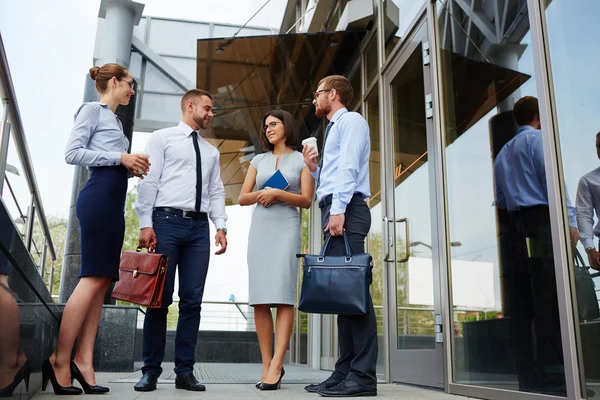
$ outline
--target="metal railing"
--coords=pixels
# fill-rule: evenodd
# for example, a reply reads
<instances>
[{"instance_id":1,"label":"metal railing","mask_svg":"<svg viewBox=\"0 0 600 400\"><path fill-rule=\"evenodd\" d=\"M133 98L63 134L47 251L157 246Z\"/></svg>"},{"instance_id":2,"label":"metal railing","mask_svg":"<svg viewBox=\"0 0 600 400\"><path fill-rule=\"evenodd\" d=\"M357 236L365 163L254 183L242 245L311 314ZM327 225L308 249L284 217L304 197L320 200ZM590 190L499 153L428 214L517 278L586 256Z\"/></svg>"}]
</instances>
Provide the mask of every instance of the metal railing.
<instances>
[{"instance_id":1,"label":"metal railing","mask_svg":"<svg viewBox=\"0 0 600 400\"><path fill-rule=\"evenodd\" d=\"M31 158L24 131L4 45L0 34L0 93L3 111L0 122L0 197L3 197L4 182L6 183L19 214L15 221L22 221L24 228L22 238L27 249L38 266L38 270L43 278L48 252L52 261L48 282L48 286L51 290L56 255L48 223L42 202ZM9 138L13 138L15 147L17 151L29 190L29 198L25 209L19 202L7 176L7 162ZM37 243L34 239L34 229L37 223L41 229L41 243Z\"/></svg>"},{"instance_id":2,"label":"metal railing","mask_svg":"<svg viewBox=\"0 0 600 400\"><path fill-rule=\"evenodd\" d=\"M434 316L434 307L404 307L402 306L398 308L397 318L398 320L398 335L435 335ZM459 321L459 314L474 316L476 321L481 319L485 320L488 319L488 314L498 312L499 310L492 309L455 307L453 322ZM382 305L374 305L376 317L378 333L384 333L384 318Z\"/></svg>"},{"instance_id":3,"label":"metal railing","mask_svg":"<svg viewBox=\"0 0 600 400\"><path fill-rule=\"evenodd\" d=\"M200 330L205 331L255 331L255 325L253 307L248 306L248 302L230 301L203 301L202 304ZM174 330L177 326L179 301L175 301L169 307L169 312L167 318L167 330ZM139 312L137 327L143 329L144 314Z\"/></svg>"},{"instance_id":4,"label":"metal railing","mask_svg":"<svg viewBox=\"0 0 600 400\"><path fill-rule=\"evenodd\" d=\"M255 331L254 315L253 308L249 306L247 302L231 301L204 301L202 305L200 330L247 331ZM434 319L434 307L398 307L398 333L404 335L431 335L435 334ZM458 314L467 314L475 316L475 320L486 319L489 313L498 312L498 310L487 309L465 308L456 307L454 311L454 321L458 321ZM168 329L175 329L178 317L178 303L176 300L169 308L167 323ZM374 305L375 309L378 333L382 334L384 330L384 317L382 305ZM308 318L301 318L295 322L300 324L300 333L306 333L308 328ZM143 328L144 316L142 312L138 316L138 328Z\"/></svg>"}]
</instances>

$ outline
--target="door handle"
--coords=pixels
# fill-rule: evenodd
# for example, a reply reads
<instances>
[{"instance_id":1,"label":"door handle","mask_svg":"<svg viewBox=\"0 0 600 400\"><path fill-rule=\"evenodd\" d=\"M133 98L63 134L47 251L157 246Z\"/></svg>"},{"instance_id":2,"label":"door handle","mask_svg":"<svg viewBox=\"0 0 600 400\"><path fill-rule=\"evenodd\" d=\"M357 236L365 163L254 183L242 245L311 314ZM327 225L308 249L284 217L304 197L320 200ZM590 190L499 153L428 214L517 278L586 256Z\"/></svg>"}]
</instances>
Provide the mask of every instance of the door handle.
<instances>
[{"instance_id":1,"label":"door handle","mask_svg":"<svg viewBox=\"0 0 600 400\"><path fill-rule=\"evenodd\" d=\"M402 218L395 221L396 223L400 223L404 222L405 224L405 236L406 240L405 245L406 249L406 253L405 257L397 261L401 263L406 262L409 260L410 256L410 239L409 226L409 222L408 218Z\"/></svg>"},{"instance_id":2,"label":"door handle","mask_svg":"<svg viewBox=\"0 0 600 400\"><path fill-rule=\"evenodd\" d=\"M394 242L389 234L389 230L390 224L394 222L394 220L392 220L387 217L383 217L383 221L385 222L384 235L385 233L384 239L386 246L386 251L385 256L383 260L383 262L390 262L394 260L390 258L390 249L394 247Z\"/></svg>"}]
</instances>

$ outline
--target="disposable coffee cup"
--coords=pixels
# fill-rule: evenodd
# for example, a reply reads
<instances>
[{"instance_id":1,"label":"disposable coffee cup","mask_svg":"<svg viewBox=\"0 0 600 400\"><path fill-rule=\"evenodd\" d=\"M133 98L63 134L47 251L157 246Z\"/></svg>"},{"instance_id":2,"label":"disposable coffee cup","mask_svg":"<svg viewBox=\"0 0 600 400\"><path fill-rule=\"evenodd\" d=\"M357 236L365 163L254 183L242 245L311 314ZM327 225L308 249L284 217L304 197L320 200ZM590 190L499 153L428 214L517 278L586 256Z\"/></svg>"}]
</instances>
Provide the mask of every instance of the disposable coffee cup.
<instances>
[{"instance_id":1,"label":"disposable coffee cup","mask_svg":"<svg viewBox=\"0 0 600 400\"><path fill-rule=\"evenodd\" d=\"M145 152L137 152L136 154L143 156L146 156L144 157L149 158L149 155ZM137 171L140 175L144 174L144 170L140 169L137 170Z\"/></svg>"},{"instance_id":2,"label":"disposable coffee cup","mask_svg":"<svg viewBox=\"0 0 600 400\"><path fill-rule=\"evenodd\" d=\"M315 149L317 153L316 155L318 155L318 152L317 141L316 137L310 137L303 140L302 143L303 146L307 146L309 148L313 148Z\"/></svg>"}]
</instances>

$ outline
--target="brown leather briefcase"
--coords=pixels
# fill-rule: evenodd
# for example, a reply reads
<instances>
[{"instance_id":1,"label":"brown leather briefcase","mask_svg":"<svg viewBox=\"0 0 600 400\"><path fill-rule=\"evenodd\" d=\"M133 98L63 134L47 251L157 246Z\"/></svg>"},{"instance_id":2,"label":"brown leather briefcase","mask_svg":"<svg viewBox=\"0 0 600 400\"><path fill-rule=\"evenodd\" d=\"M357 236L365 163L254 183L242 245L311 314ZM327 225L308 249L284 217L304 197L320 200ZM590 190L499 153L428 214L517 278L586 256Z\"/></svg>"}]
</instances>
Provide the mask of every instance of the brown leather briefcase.
<instances>
[{"instance_id":1,"label":"brown leather briefcase","mask_svg":"<svg viewBox=\"0 0 600 400\"><path fill-rule=\"evenodd\" d=\"M151 252L141 252L141 247L134 251L123 251L120 262L119 280L115 286L112 295L113 298L148 307L149 308L160 308L162 304L162 300L168 264L168 259L166 255L158 254Z\"/></svg>"}]
</instances>

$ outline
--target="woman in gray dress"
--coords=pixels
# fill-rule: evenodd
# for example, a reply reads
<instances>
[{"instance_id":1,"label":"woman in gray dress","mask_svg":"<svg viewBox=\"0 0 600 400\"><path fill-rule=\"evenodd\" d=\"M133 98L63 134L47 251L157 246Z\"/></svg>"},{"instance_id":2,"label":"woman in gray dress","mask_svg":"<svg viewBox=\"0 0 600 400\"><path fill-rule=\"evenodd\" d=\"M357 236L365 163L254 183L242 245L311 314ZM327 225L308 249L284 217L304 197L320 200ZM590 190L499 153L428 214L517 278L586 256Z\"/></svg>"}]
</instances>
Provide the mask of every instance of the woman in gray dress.
<instances>
[{"instance_id":1,"label":"woman in gray dress","mask_svg":"<svg viewBox=\"0 0 600 400\"><path fill-rule=\"evenodd\" d=\"M294 149L298 146L298 135L293 117L290 113L282 110L273 110L264 115L261 139L262 148L269 150L254 157L250 164L239 198L239 205L255 205L249 234L248 253L249 283L249 304L254 306L254 316L263 364L261 379L257 386L262 390L274 390L279 388L284 373L283 366L284 358L292 332L296 297L296 286L298 274L298 262L295 255L300 252L301 239L300 234L300 220L298 207L307 208L311 207L314 188L314 180L305 165L302 154ZM279 169L290 184L285 190L266 187L258 190ZM276 324L275 353L272 352L273 331L272 306L277 308Z\"/></svg>"}]
</instances>

